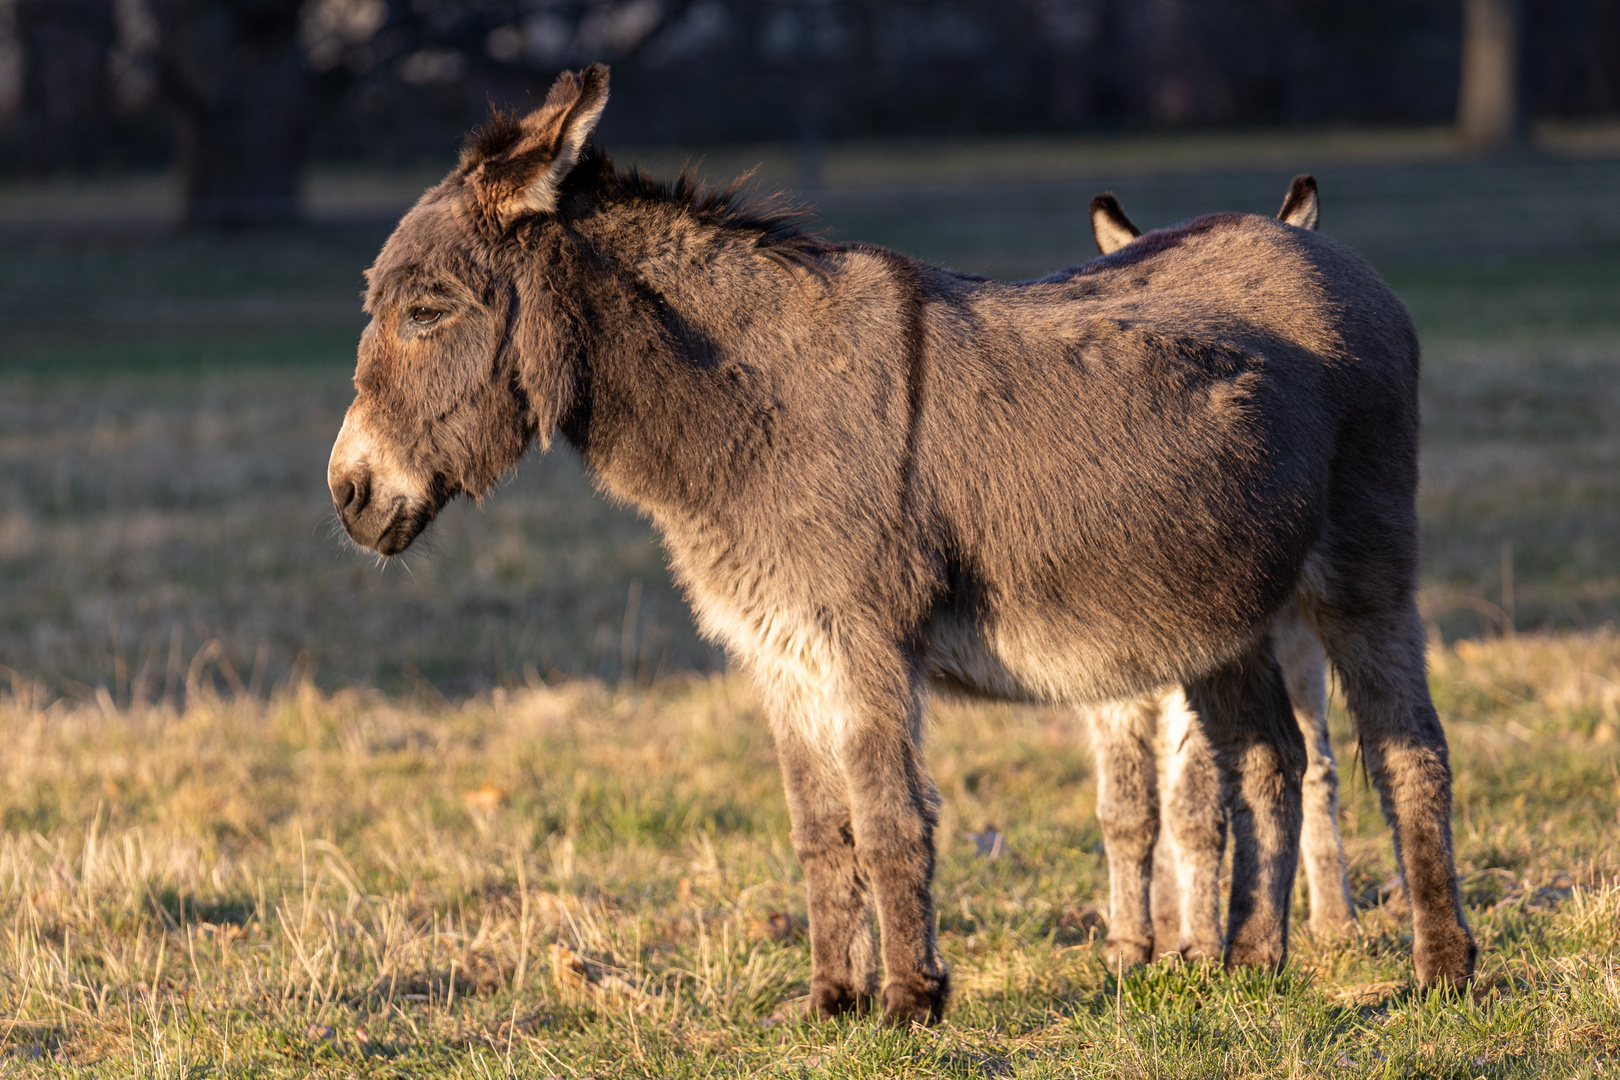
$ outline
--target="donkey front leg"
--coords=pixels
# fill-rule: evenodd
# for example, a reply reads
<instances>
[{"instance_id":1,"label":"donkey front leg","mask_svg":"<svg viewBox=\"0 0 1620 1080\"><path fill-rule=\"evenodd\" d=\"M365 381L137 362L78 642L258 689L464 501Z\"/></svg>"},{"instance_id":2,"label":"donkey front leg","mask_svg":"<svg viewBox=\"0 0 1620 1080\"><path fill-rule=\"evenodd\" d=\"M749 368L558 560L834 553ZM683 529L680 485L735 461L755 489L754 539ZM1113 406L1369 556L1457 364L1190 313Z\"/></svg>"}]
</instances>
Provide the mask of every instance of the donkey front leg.
<instances>
[{"instance_id":1,"label":"donkey front leg","mask_svg":"<svg viewBox=\"0 0 1620 1080\"><path fill-rule=\"evenodd\" d=\"M812 1015L828 1018L852 1011L868 1011L877 1000L880 988L873 938L873 915L869 885L857 861L853 827L844 780L832 747L814 745L798 722L773 724L792 824L792 842L806 879L812 969L809 1008Z\"/></svg>"},{"instance_id":2,"label":"donkey front leg","mask_svg":"<svg viewBox=\"0 0 1620 1080\"><path fill-rule=\"evenodd\" d=\"M938 951L931 889L939 799L918 747L923 703L919 665L899 650L865 649L865 664L852 663L850 650L819 640L800 651L819 661L814 667L783 663L763 670L757 682L768 701L790 809L794 847L806 875L812 959L810 1012L828 1017L872 1005L880 994L871 933L873 910L878 920L885 979L880 989L885 1019L896 1023L938 1021L949 994L948 974ZM871 662L873 653L890 659L889 663Z\"/></svg>"},{"instance_id":3,"label":"donkey front leg","mask_svg":"<svg viewBox=\"0 0 1620 1080\"><path fill-rule=\"evenodd\" d=\"M1153 854L1150 895L1151 919L1153 934L1152 955L1157 958L1180 950L1183 903L1179 880L1179 853L1169 831L1164 825L1161 808L1161 825ZM1165 778L1161 768L1160 787L1163 791Z\"/></svg>"},{"instance_id":4,"label":"donkey front leg","mask_svg":"<svg viewBox=\"0 0 1620 1080\"><path fill-rule=\"evenodd\" d=\"M1226 965L1279 968L1286 959L1289 910L1298 855L1301 824L1301 785L1307 754L1268 641L1264 640L1248 656L1187 686L1188 700L1204 724L1221 778L1233 844L1233 868L1226 941Z\"/></svg>"},{"instance_id":5,"label":"donkey front leg","mask_svg":"<svg viewBox=\"0 0 1620 1080\"><path fill-rule=\"evenodd\" d=\"M920 664L906 662L903 679L886 671L864 682L854 678L840 732L840 759L848 786L857 866L874 894L884 968L883 1015L889 1023L934 1022L942 1017L950 989L948 972L938 951L932 890L939 797L920 750L922 700Z\"/></svg>"}]
</instances>

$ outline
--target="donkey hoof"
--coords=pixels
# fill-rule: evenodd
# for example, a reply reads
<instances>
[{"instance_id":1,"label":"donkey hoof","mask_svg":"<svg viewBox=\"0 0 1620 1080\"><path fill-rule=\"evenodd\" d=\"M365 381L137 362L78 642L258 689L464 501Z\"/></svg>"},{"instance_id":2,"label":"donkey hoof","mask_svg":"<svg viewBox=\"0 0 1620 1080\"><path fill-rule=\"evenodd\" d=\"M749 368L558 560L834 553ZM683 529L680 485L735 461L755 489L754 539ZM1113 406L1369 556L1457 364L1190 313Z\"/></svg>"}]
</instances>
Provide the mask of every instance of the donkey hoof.
<instances>
[{"instance_id":1,"label":"donkey hoof","mask_svg":"<svg viewBox=\"0 0 1620 1080\"><path fill-rule=\"evenodd\" d=\"M1419 936L1414 945L1414 958L1419 986L1425 989L1458 990L1466 986L1473 974L1478 948L1466 927L1459 926L1443 934L1427 934Z\"/></svg>"},{"instance_id":2,"label":"donkey hoof","mask_svg":"<svg viewBox=\"0 0 1620 1080\"><path fill-rule=\"evenodd\" d=\"M806 1013L810 1019L830 1019L850 1013L862 1014L870 1011L874 1003L872 995L844 985L812 982Z\"/></svg>"},{"instance_id":3,"label":"donkey hoof","mask_svg":"<svg viewBox=\"0 0 1620 1080\"><path fill-rule=\"evenodd\" d=\"M908 983L891 983L884 988L884 1021L890 1025L907 1026L914 1023L928 1025L938 1022L942 1018L950 990L948 974L942 974L936 978L920 977Z\"/></svg>"}]
</instances>

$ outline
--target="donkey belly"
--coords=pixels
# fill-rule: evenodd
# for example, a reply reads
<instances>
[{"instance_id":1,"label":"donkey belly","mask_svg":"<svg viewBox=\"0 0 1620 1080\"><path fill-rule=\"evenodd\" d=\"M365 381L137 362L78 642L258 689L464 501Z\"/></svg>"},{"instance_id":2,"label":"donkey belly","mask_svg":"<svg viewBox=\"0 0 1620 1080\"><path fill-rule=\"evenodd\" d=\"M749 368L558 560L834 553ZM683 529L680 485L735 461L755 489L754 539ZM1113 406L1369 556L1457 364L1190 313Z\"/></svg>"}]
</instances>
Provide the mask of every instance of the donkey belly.
<instances>
[{"instance_id":1,"label":"donkey belly","mask_svg":"<svg viewBox=\"0 0 1620 1080\"><path fill-rule=\"evenodd\" d=\"M942 611L932 621L924 652L928 672L945 689L1002 700L1077 703L1099 702L1150 692L1213 668L1240 652L1247 634L1212 640L1195 633L1182 633L1173 644L1159 641L1146 621L1102 635L1078 622L1068 611L1027 609L1000 614L988 619L956 611Z\"/></svg>"}]
</instances>

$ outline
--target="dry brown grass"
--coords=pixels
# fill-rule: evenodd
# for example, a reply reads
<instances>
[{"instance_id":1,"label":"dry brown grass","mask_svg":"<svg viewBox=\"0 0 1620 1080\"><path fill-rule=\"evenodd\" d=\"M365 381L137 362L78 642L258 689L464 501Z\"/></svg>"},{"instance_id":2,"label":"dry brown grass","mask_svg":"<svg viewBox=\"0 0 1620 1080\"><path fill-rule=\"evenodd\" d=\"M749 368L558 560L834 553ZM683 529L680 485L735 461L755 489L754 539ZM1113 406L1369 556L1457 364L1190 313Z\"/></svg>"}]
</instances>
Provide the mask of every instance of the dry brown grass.
<instances>
[{"instance_id":1,"label":"dry brown grass","mask_svg":"<svg viewBox=\"0 0 1620 1080\"><path fill-rule=\"evenodd\" d=\"M1497 1076L1612 1067L1620 1028L1620 638L1605 633L1464 643L1432 657L1458 778L1459 852L1471 914L1484 949L1474 1005L1443 1004L1411 992L1406 914L1377 900L1392 871L1387 832L1344 744L1347 840L1364 911L1358 939L1316 942L1300 931L1292 972L1280 981L1156 966L1114 985L1094 943L1106 879L1080 732L1064 710L939 706L929 750L946 803L939 887L942 937L959 985L951 1022L930 1036L898 1041L857 1024L814 1029L769 1019L791 1009L809 974L799 887L771 750L750 692L731 678L675 680L631 694L588 681L493 692L453 704L413 703L355 690L326 695L305 682L262 700L196 692L185 708L54 702L37 686L0 700L4 779L0 786L0 1036L12 1067L90 1066L103 1075L499 1073L518 1075L795 1075L803 1062L839 1075L1266 1073L1279 1052L1307 1071L1353 1059L1352 1075L1449 1063ZM997 858L985 858L970 836L991 825L1005 837Z\"/></svg>"}]
</instances>

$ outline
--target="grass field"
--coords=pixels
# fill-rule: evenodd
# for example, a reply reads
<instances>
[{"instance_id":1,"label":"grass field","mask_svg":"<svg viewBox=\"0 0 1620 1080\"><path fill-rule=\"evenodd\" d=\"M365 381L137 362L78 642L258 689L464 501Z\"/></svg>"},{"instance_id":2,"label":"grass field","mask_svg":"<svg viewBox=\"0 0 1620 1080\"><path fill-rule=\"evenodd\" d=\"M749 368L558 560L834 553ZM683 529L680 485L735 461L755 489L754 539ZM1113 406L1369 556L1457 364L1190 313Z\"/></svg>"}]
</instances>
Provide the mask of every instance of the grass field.
<instances>
[{"instance_id":1,"label":"grass field","mask_svg":"<svg viewBox=\"0 0 1620 1080\"><path fill-rule=\"evenodd\" d=\"M1620 638L1607 634L1462 643L1436 654L1435 683L1457 763L1459 861L1483 960L1471 997L1427 998L1412 991L1407 913L1378 899L1394 868L1374 797L1348 764L1344 830L1362 914L1355 939L1330 943L1296 930L1294 959L1284 976L1222 975L1201 966L1159 966L1114 977L1097 942L1106 877L1083 738L1067 711L941 706L928 749L945 802L938 892L942 947L954 968L956 1007L940 1029L907 1037L859 1021L810 1027L792 1018L809 976L799 888L770 747L748 689L729 677L669 679L636 693L585 682L485 694L452 705L298 686L262 703L196 692L185 712L13 700L0 707L5 773L0 792L0 1001L8 1071L119 1076L1269 1076L1612 1076L1620 1066L1620 788ZM972 840L993 828L1004 838L993 860Z\"/></svg>"},{"instance_id":2,"label":"grass field","mask_svg":"<svg viewBox=\"0 0 1620 1080\"><path fill-rule=\"evenodd\" d=\"M173 191L158 181L0 193L0 761L0 1075L961 1075L1613 1075L1620 1071L1620 658L1620 226L1620 160L1572 155L1468 163L1433 134L1064 146L857 148L828 155L817 197L823 227L980 272L1027 277L1090 254L1085 201L1110 186L1145 228L1218 207L1273 212L1293 171L1315 169L1323 186L1324 229L1367 252L1412 306L1425 342L1424 607L1434 631L1434 684L1457 766L1459 855L1483 972L1466 1000L1425 999L1411 990L1407 918L1381 889L1394 873L1387 837L1339 716L1347 842L1363 913L1354 940L1314 941L1299 931L1291 968L1276 980L1164 965L1115 978L1096 946L1106 882L1088 760L1072 716L1059 711L941 705L928 749L946 803L939 884L942 939L960 989L941 1029L908 1037L860 1023L807 1027L791 1018L808 974L799 886L771 749L750 692L696 634L646 525L598 498L568 452L531 460L482 508L458 504L436 524L429 550L379 568L333 538L323 465L348 397L361 270L419 178L318 177L318 225L271 235L179 236L159 227ZM1005 837L997 859L976 854L988 828ZM763 152L765 179L791 178L790 165ZM710 172L753 163L735 152L706 160Z\"/></svg>"}]
</instances>

